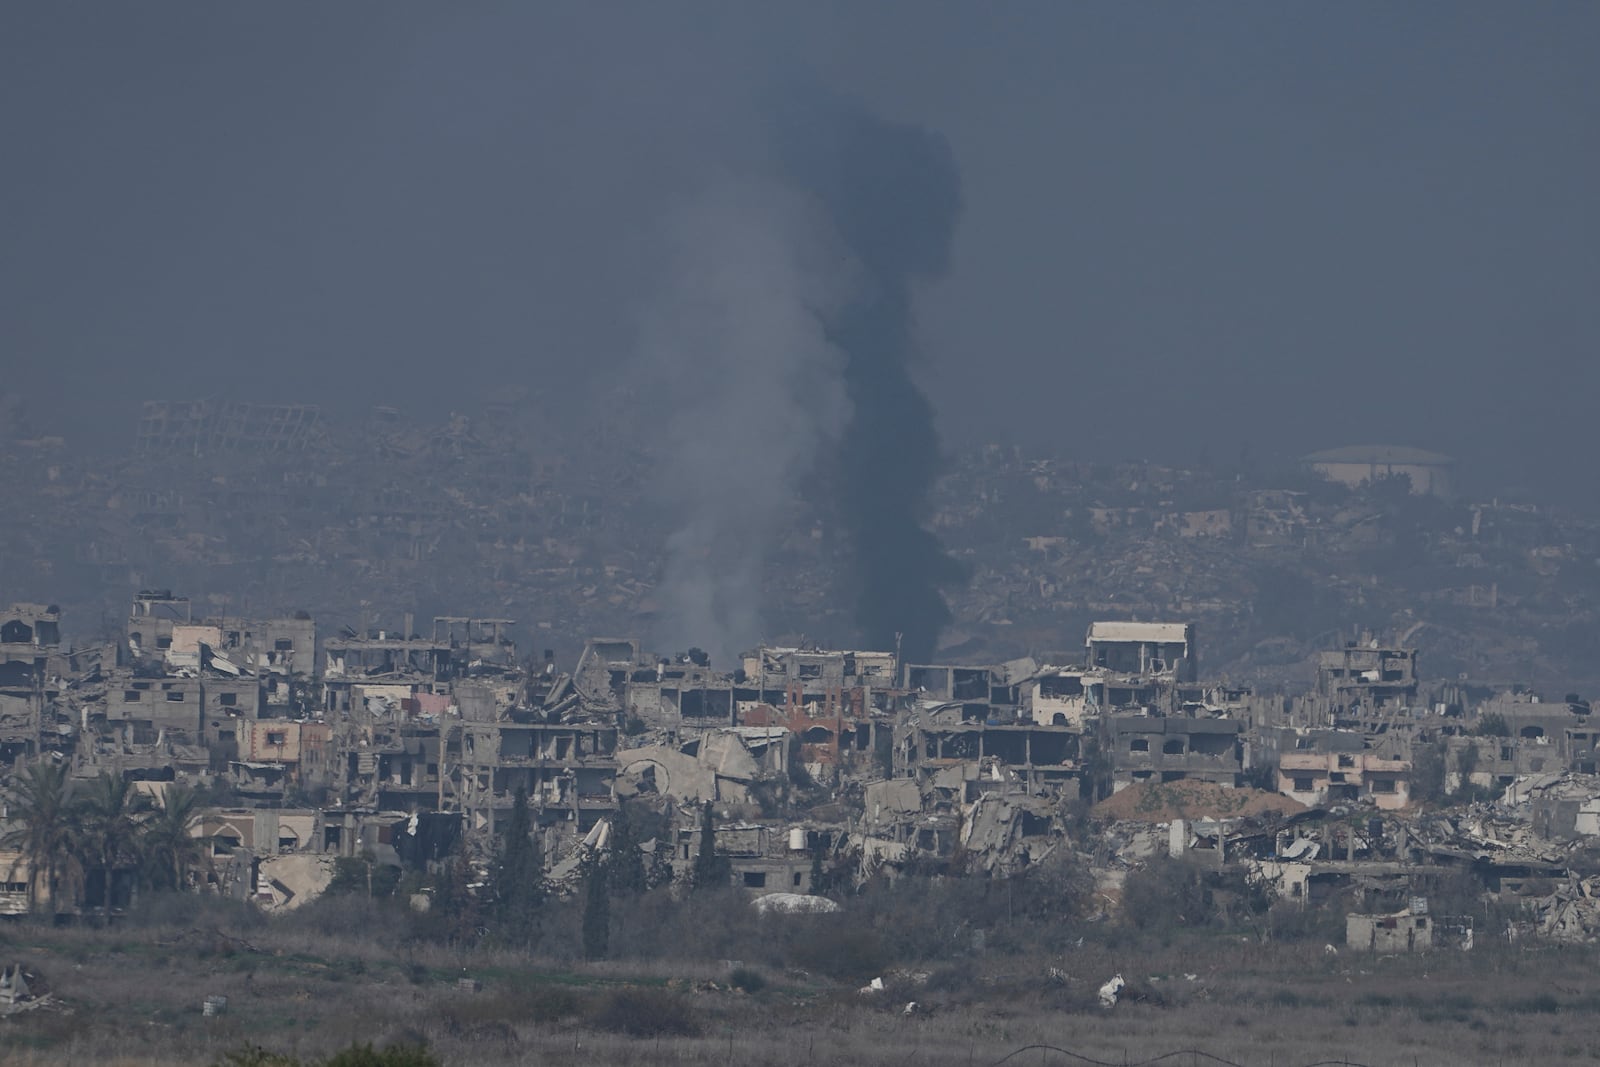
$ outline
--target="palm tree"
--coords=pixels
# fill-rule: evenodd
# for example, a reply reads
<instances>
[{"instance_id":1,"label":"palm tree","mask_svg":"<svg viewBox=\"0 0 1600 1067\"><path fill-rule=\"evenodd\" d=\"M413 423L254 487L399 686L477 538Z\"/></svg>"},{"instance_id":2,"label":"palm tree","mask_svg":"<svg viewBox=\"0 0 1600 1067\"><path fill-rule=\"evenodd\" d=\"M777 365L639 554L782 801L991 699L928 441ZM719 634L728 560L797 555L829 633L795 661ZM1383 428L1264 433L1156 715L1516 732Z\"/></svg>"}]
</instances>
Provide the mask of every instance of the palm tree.
<instances>
[{"instance_id":1,"label":"palm tree","mask_svg":"<svg viewBox=\"0 0 1600 1067\"><path fill-rule=\"evenodd\" d=\"M147 877L152 884L159 887L180 890L184 888L188 872L201 859L201 841L191 833L200 816L198 798L193 788L173 782L164 792L160 804L143 828L142 842L147 862Z\"/></svg>"},{"instance_id":2,"label":"palm tree","mask_svg":"<svg viewBox=\"0 0 1600 1067\"><path fill-rule=\"evenodd\" d=\"M17 825L0 839L0 843L19 850L28 861L30 904L35 911L54 907L61 888L61 875L73 870L73 845L76 837L72 805L72 789L66 764L42 760L29 765L15 779L9 791L11 814Z\"/></svg>"},{"instance_id":3,"label":"palm tree","mask_svg":"<svg viewBox=\"0 0 1600 1067\"><path fill-rule=\"evenodd\" d=\"M140 826L143 814L148 810L148 800L120 775L102 772L90 785L81 803L79 830L80 846L86 867L102 873L101 909L109 910L112 900L113 870L137 862Z\"/></svg>"}]
</instances>

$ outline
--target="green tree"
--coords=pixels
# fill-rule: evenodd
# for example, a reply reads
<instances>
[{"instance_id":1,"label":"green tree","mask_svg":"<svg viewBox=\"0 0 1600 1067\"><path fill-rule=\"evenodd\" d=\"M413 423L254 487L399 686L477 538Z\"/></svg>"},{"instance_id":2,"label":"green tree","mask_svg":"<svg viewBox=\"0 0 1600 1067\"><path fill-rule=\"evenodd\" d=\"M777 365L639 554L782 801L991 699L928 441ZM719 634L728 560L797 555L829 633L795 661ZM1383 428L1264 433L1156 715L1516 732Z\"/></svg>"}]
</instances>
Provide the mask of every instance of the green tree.
<instances>
[{"instance_id":1,"label":"green tree","mask_svg":"<svg viewBox=\"0 0 1600 1067\"><path fill-rule=\"evenodd\" d=\"M334 862L334 874L325 891L329 895L365 896L371 899L385 899L393 895L400 881L401 869L387 864L380 864L374 851L366 848L358 856L338 858Z\"/></svg>"},{"instance_id":2,"label":"green tree","mask_svg":"<svg viewBox=\"0 0 1600 1067\"><path fill-rule=\"evenodd\" d=\"M433 892L424 925L435 936L451 944L463 945L470 944L478 938L484 917L483 902L471 887L472 871L464 843L458 842L445 866L434 879Z\"/></svg>"},{"instance_id":3,"label":"green tree","mask_svg":"<svg viewBox=\"0 0 1600 1067\"><path fill-rule=\"evenodd\" d=\"M111 906L113 871L119 867L137 865L143 817L148 808L148 800L120 775L102 772L88 787L78 806L78 843L85 868L100 873L99 908L106 910Z\"/></svg>"},{"instance_id":4,"label":"green tree","mask_svg":"<svg viewBox=\"0 0 1600 1067\"><path fill-rule=\"evenodd\" d=\"M1446 761L1443 741L1437 743L1412 745L1411 794L1414 800L1425 803L1440 803L1445 801Z\"/></svg>"},{"instance_id":5,"label":"green tree","mask_svg":"<svg viewBox=\"0 0 1600 1067\"><path fill-rule=\"evenodd\" d=\"M635 824L625 804L620 805L616 816L612 823L609 847L610 858L607 865L610 888L614 895L621 896L637 895L648 889L648 878Z\"/></svg>"},{"instance_id":6,"label":"green tree","mask_svg":"<svg viewBox=\"0 0 1600 1067\"><path fill-rule=\"evenodd\" d=\"M30 868L29 890L31 907L35 910L59 909L59 896L64 887L64 876L75 874L74 845L76 839L71 786L66 765L42 760L27 766L9 789L10 813L17 824L0 842L21 852Z\"/></svg>"},{"instance_id":7,"label":"green tree","mask_svg":"<svg viewBox=\"0 0 1600 1067\"><path fill-rule=\"evenodd\" d=\"M603 858L597 857L592 860L586 883L585 902L582 920L582 937L585 956L590 960L606 958L609 948L610 918L610 886L609 865Z\"/></svg>"},{"instance_id":8,"label":"green tree","mask_svg":"<svg viewBox=\"0 0 1600 1067\"><path fill-rule=\"evenodd\" d=\"M1503 714L1496 712L1489 712L1480 716L1478 721L1472 732L1478 736L1508 737L1512 734L1509 725Z\"/></svg>"},{"instance_id":9,"label":"green tree","mask_svg":"<svg viewBox=\"0 0 1600 1067\"><path fill-rule=\"evenodd\" d=\"M533 833L526 791L520 787L516 792L511 815L505 830L493 878L497 928L501 937L513 944L526 946L536 939L544 897L544 875L542 854L537 839Z\"/></svg>"},{"instance_id":10,"label":"green tree","mask_svg":"<svg viewBox=\"0 0 1600 1067\"><path fill-rule=\"evenodd\" d=\"M1204 872L1197 866L1158 854L1143 869L1132 872L1126 878L1122 895L1123 917L1133 928L1164 935L1179 927L1198 927L1208 925L1213 918L1212 897L1206 884Z\"/></svg>"},{"instance_id":11,"label":"green tree","mask_svg":"<svg viewBox=\"0 0 1600 1067\"><path fill-rule=\"evenodd\" d=\"M180 890L185 887L189 872L202 862L202 842L192 833L200 814L200 796L187 786L173 782L162 794L160 802L150 817L143 824L141 838L146 883L159 889Z\"/></svg>"},{"instance_id":12,"label":"green tree","mask_svg":"<svg viewBox=\"0 0 1600 1067\"><path fill-rule=\"evenodd\" d=\"M727 856L717 852L715 818L712 802L708 800L703 805L700 842L692 873L692 888L696 891L726 887L731 875L731 865Z\"/></svg>"}]
</instances>

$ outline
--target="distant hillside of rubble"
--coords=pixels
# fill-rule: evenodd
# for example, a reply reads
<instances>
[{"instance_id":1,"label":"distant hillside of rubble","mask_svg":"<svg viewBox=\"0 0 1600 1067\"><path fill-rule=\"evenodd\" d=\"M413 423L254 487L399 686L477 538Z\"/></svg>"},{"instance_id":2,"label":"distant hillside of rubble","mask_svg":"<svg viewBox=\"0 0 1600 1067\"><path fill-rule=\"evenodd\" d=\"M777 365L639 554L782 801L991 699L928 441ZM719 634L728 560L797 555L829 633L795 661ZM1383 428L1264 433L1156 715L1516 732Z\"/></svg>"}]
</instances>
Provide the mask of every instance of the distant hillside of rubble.
<instances>
[{"instance_id":1,"label":"distant hillside of rubble","mask_svg":"<svg viewBox=\"0 0 1600 1067\"><path fill-rule=\"evenodd\" d=\"M363 631L368 620L460 610L524 619L540 645L570 657L592 633L652 634L662 608L657 591L663 563L662 504L648 483L655 460L622 415L576 441L523 416L528 397L502 396L475 414L374 411L365 422L317 419L313 408L203 411L212 421L174 422L181 405L157 404L129 421L131 450L102 458L76 454L57 436L0 437L9 508L0 517L0 572L8 576L7 598L58 602L73 620L79 642L101 637L91 620L115 621L130 593L148 587L218 590L214 614L307 612ZM939 654L944 661L991 662L1069 648L1092 618L1185 618L1204 633L1207 674L1258 687L1307 685L1309 655L1364 626L1421 647L1434 675L1489 686L1520 684L1557 692L1600 689L1600 522L1550 506L1411 494L1391 477L1353 488L1318 477L1310 468L1181 470L1145 463L1095 464L992 446L954 456L937 489L928 521L971 576L945 592L954 616ZM807 638L832 647L860 647L843 578L849 554L836 516L803 495L793 500L764 570L763 632L749 641Z\"/></svg>"}]
</instances>

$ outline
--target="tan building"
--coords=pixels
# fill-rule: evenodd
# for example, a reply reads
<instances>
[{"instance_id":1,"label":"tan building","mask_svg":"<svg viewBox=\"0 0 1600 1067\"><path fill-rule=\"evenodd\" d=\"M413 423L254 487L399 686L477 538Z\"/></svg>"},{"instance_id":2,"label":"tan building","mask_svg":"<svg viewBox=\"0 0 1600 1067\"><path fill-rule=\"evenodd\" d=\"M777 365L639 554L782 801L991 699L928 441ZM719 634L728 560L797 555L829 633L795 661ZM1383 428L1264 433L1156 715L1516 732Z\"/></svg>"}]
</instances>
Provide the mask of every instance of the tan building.
<instances>
[{"instance_id":1,"label":"tan building","mask_svg":"<svg viewBox=\"0 0 1600 1067\"><path fill-rule=\"evenodd\" d=\"M0 850L0 916L17 916L29 914L30 908L30 884L32 876L29 860L20 852L12 850Z\"/></svg>"},{"instance_id":2,"label":"tan building","mask_svg":"<svg viewBox=\"0 0 1600 1067\"><path fill-rule=\"evenodd\" d=\"M1434 948L1434 931L1430 916L1425 913L1404 912L1390 915L1347 914L1346 943L1352 949L1382 953L1392 953L1425 951Z\"/></svg>"},{"instance_id":3,"label":"tan building","mask_svg":"<svg viewBox=\"0 0 1600 1067\"><path fill-rule=\"evenodd\" d=\"M1365 445L1337 448L1310 454L1303 459L1312 470L1331 480L1354 488L1376 482L1381 478L1403 475L1409 478L1412 492L1419 495L1454 496L1454 459L1442 454L1405 446L1383 445Z\"/></svg>"},{"instance_id":4,"label":"tan building","mask_svg":"<svg viewBox=\"0 0 1600 1067\"><path fill-rule=\"evenodd\" d=\"M1369 799L1381 810L1399 810L1409 805L1411 763L1405 760L1385 758L1374 752L1284 752L1278 760L1278 792L1310 807Z\"/></svg>"}]
</instances>

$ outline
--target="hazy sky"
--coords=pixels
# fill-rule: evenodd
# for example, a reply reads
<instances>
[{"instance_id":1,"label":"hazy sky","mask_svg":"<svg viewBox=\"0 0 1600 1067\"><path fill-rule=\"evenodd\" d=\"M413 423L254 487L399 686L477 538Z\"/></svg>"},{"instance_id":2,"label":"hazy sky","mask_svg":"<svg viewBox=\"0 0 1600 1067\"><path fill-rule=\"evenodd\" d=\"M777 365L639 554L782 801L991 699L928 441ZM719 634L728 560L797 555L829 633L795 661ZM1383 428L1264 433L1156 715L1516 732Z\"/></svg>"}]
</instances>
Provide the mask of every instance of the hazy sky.
<instances>
[{"instance_id":1,"label":"hazy sky","mask_svg":"<svg viewBox=\"0 0 1600 1067\"><path fill-rule=\"evenodd\" d=\"M1246 441L1257 455L1380 440L1443 449L1497 478L1527 473L1593 501L1589 460L1599 391L1600 6L1588 3L794 4L18 3L0 6L0 346L11 387L29 394L40 427L130 439L137 399L221 393L355 408L389 402L419 412L471 402L507 382L554 388L598 382L628 366L638 317L660 265L656 234L672 205L762 154L760 100L774 79L807 78L948 138L966 200L948 276L921 294L922 371L948 442L1007 437L1093 457L1232 460Z\"/></svg>"}]
</instances>

